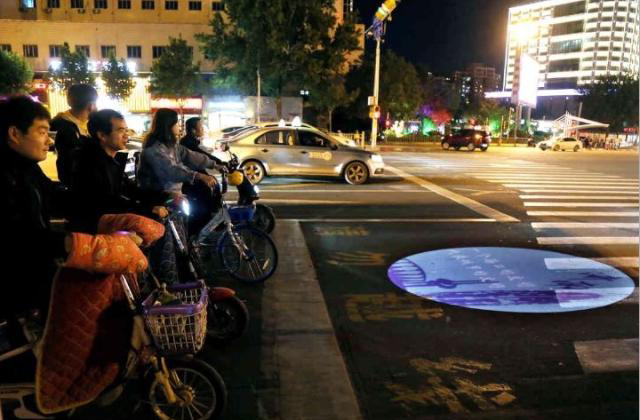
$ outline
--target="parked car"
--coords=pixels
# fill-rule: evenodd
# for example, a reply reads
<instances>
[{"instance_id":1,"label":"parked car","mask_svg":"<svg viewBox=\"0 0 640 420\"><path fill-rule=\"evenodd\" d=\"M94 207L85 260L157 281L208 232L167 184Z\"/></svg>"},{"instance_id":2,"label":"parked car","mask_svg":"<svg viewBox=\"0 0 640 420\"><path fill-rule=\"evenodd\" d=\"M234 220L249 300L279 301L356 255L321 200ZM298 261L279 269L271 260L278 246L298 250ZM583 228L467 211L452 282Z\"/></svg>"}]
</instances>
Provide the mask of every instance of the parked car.
<instances>
[{"instance_id":1,"label":"parked car","mask_svg":"<svg viewBox=\"0 0 640 420\"><path fill-rule=\"evenodd\" d=\"M581 142L575 138L571 137L565 137L563 138L555 138L543 141L538 144L539 148L544 151L548 149L555 151L559 151L572 150L576 153L584 147Z\"/></svg>"},{"instance_id":2,"label":"parked car","mask_svg":"<svg viewBox=\"0 0 640 420\"><path fill-rule=\"evenodd\" d=\"M384 162L379 154L364 150L343 145L330 135L319 130L307 127L266 127L252 131L229 143L231 152L235 153L250 180L255 184L261 182L265 176L335 176L340 177L350 184L363 184L372 177L384 174Z\"/></svg>"},{"instance_id":3,"label":"parked car","mask_svg":"<svg viewBox=\"0 0 640 420\"><path fill-rule=\"evenodd\" d=\"M451 148L458 150L462 147L466 147L469 151L473 151L477 148L483 151L487 150L491 142L491 137L489 133L484 131L471 129L464 129L454 133L446 135L442 140L441 145L444 150L448 150Z\"/></svg>"}]
</instances>

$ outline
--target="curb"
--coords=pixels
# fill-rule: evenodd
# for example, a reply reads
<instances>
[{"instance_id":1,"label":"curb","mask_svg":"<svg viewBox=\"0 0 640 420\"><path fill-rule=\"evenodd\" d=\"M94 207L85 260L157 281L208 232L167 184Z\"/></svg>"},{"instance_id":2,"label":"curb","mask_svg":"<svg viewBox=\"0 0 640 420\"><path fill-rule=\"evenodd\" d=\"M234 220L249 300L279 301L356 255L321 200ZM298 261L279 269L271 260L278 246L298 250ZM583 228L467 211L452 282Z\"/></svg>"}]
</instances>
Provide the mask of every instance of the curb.
<instances>
[{"instance_id":1,"label":"curb","mask_svg":"<svg viewBox=\"0 0 640 420\"><path fill-rule=\"evenodd\" d=\"M273 238L278 248L280 258L277 272L265 285L262 299L263 325L261 370L263 377L268 378L275 386L263 394L261 419L270 420L289 420L294 419L317 420L361 420L362 416L335 334L300 225L297 221L278 220L278 224L273 234Z\"/></svg>"}]
</instances>

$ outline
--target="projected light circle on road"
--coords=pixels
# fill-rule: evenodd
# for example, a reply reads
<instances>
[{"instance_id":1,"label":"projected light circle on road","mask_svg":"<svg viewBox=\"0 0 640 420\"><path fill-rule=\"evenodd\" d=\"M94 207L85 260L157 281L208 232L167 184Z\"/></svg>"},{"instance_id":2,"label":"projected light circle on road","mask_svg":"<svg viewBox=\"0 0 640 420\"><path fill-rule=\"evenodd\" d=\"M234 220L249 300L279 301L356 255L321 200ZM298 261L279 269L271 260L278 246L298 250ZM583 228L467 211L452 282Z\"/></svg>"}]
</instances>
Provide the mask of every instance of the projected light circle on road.
<instances>
[{"instance_id":1,"label":"projected light circle on road","mask_svg":"<svg viewBox=\"0 0 640 420\"><path fill-rule=\"evenodd\" d=\"M395 285L414 295L442 303L469 308L494 311L529 313L547 313L577 311L602 307L623 300L633 292L635 286L633 280L621 271L610 266L593 260L550 251L516 248L488 247L474 247L437 250L412 255L397 261L388 268L388 276Z\"/></svg>"}]
</instances>

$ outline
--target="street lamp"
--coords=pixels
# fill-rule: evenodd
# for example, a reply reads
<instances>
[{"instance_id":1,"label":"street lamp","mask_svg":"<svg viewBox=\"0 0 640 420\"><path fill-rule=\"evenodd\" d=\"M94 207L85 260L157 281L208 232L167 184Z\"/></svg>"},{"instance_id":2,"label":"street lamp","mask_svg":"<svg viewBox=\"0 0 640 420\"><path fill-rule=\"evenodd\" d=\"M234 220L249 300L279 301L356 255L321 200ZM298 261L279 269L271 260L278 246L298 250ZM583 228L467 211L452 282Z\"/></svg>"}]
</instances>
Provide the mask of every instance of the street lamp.
<instances>
[{"instance_id":1,"label":"street lamp","mask_svg":"<svg viewBox=\"0 0 640 420\"><path fill-rule=\"evenodd\" d=\"M379 107L379 88L380 66L380 53L381 39L384 33L385 26L385 21L390 20L392 11L396 8L398 0L386 0L378 9L375 14L371 27L367 29L366 33L375 37L376 41L376 50L373 95L370 105L371 106L370 115L372 119L371 140L372 149L376 147L378 129Z\"/></svg>"}]
</instances>

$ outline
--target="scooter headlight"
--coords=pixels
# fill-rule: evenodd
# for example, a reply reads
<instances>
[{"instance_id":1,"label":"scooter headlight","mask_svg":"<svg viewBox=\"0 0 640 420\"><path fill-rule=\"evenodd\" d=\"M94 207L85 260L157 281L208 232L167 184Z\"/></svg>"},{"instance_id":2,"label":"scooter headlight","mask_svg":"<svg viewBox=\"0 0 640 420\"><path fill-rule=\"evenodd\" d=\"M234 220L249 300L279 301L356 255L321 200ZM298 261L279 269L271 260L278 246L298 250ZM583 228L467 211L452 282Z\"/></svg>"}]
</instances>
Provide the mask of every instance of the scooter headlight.
<instances>
[{"instance_id":1,"label":"scooter headlight","mask_svg":"<svg viewBox=\"0 0 640 420\"><path fill-rule=\"evenodd\" d=\"M187 199L183 199L181 203L181 209L183 213L184 214L188 216L190 215L190 211L191 209L190 207L190 203Z\"/></svg>"},{"instance_id":2,"label":"scooter headlight","mask_svg":"<svg viewBox=\"0 0 640 420\"><path fill-rule=\"evenodd\" d=\"M254 186L254 190L256 194L259 194L260 192L260 190L258 186Z\"/></svg>"}]
</instances>

